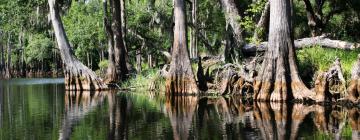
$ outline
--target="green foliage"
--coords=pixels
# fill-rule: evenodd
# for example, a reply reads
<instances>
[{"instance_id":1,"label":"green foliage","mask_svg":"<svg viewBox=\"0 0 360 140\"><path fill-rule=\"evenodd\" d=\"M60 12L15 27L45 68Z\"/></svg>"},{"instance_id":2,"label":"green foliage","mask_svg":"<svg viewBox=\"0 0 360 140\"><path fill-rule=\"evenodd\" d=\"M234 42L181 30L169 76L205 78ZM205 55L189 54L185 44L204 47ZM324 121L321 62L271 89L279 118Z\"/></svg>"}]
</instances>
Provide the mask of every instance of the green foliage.
<instances>
[{"instance_id":1,"label":"green foliage","mask_svg":"<svg viewBox=\"0 0 360 140\"><path fill-rule=\"evenodd\" d=\"M205 52L205 53L213 55L217 55L221 50L223 47L221 43L221 41L226 39L226 20L220 4L218 1L210 0L205 0L201 1L197 1L199 2L198 7L198 13L197 17L198 22L197 24L199 31L197 31L201 33L205 36L205 40L212 46L208 47L202 47L205 46L204 40L199 38L198 40L199 51ZM192 21L189 18L188 21Z\"/></svg>"},{"instance_id":2,"label":"green foliage","mask_svg":"<svg viewBox=\"0 0 360 140\"><path fill-rule=\"evenodd\" d=\"M53 46L51 39L42 34L35 34L30 40L28 46L26 46L25 51L26 63L32 63L36 61L42 61L48 59L50 59L52 54L52 44Z\"/></svg>"},{"instance_id":3,"label":"green foliage","mask_svg":"<svg viewBox=\"0 0 360 140\"><path fill-rule=\"evenodd\" d=\"M85 3L83 2L72 2L71 6L69 10L63 18L64 26L68 36L70 42L75 49L75 55L83 62L87 62L87 54L92 60L98 58L98 53L100 49L105 49L103 44L105 44L105 34L102 19L103 19L102 6L101 0L90 0Z\"/></svg>"},{"instance_id":4,"label":"green foliage","mask_svg":"<svg viewBox=\"0 0 360 140\"><path fill-rule=\"evenodd\" d=\"M106 69L108 67L109 63L109 61L107 60L102 60L104 61L100 61L99 64L99 68L102 69Z\"/></svg>"},{"instance_id":5,"label":"green foliage","mask_svg":"<svg viewBox=\"0 0 360 140\"><path fill-rule=\"evenodd\" d=\"M145 42L145 46L143 46L142 51L147 53L142 53L145 59L150 53L155 61L165 62L165 57L161 53L161 51L166 51L172 46L171 42L172 30L172 2L167 0L158 0L154 1L148 0L143 1L126 1L127 27L131 32L127 34L126 38L127 46L129 51L129 55L134 57L129 57L131 62L135 63L136 50L142 46L144 40Z\"/></svg>"},{"instance_id":6,"label":"green foliage","mask_svg":"<svg viewBox=\"0 0 360 140\"><path fill-rule=\"evenodd\" d=\"M161 88L157 90L164 91L165 79L161 78L158 71L160 70L156 69L149 69L144 71L139 74L135 75L130 78L126 82L122 83L121 87L124 88L131 88L136 90L137 91L143 91L148 90L150 85L155 84L155 85L153 86Z\"/></svg>"},{"instance_id":7,"label":"green foliage","mask_svg":"<svg viewBox=\"0 0 360 140\"><path fill-rule=\"evenodd\" d=\"M251 3L244 13L246 15L240 20L240 24L247 34L248 34L251 36L246 37L246 41L249 42L261 42L259 41L254 41L251 35L255 34L254 33L254 32L258 32L261 35L263 31L263 29L256 29L256 22L260 17L262 13L262 12L265 8L265 3L266 5L267 0L260 0L253 3Z\"/></svg>"}]
</instances>

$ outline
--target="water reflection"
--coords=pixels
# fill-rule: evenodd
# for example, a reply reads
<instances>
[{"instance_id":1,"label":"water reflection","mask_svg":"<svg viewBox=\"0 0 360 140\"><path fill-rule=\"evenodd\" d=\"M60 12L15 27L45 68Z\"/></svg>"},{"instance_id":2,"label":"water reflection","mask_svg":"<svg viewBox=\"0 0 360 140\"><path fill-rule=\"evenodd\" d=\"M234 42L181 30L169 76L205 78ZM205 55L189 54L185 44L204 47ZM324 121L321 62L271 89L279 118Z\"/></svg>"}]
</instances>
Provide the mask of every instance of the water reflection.
<instances>
[{"instance_id":1,"label":"water reflection","mask_svg":"<svg viewBox=\"0 0 360 140\"><path fill-rule=\"evenodd\" d=\"M197 96L168 96L166 99L166 106L167 114L170 119L171 124L173 131L174 139L177 140L181 140L188 139L189 137L189 133L192 123L193 118L197 104Z\"/></svg>"},{"instance_id":2,"label":"water reflection","mask_svg":"<svg viewBox=\"0 0 360 140\"><path fill-rule=\"evenodd\" d=\"M299 104L269 103L242 103L238 97L218 97L214 98L204 97L195 97L191 96L187 97L168 97L166 103L167 113L170 119L174 135L173 139L198 139L196 138L207 139L210 137L216 139L280 139L278 140L291 139L293 140L302 138L309 139L349 139L343 131L346 126L346 116L349 116L349 122L353 131L352 135L352 139L358 139L359 134L360 114L359 109L353 108L349 110L334 106L309 105ZM215 124L217 128L209 126Z\"/></svg>"},{"instance_id":3,"label":"water reflection","mask_svg":"<svg viewBox=\"0 0 360 140\"><path fill-rule=\"evenodd\" d=\"M283 140L288 139L359 139L360 126L360 108L355 107L349 108L334 106L329 106L302 104L262 103L243 102L239 96L215 96L211 97L195 96L164 96L158 93L119 93L111 91L107 92L67 92L57 89L63 89L63 84L59 88L55 86L30 85L26 88L19 88L18 85L4 87L0 84L0 99L0 139L23 139L27 137L39 139L72 139L174 139L178 140L189 139L275 139Z\"/></svg>"},{"instance_id":4,"label":"water reflection","mask_svg":"<svg viewBox=\"0 0 360 140\"><path fill-rule=\"evenodd\" d=\"M352 132L352 139L359 139L360 121L360 112L358 108L353 108L349 110L348 113L349 118L349 122L351 126Z\"/></svg>"},{"instance_id":5,"label":"water reflection","mask_svg":"<svg viewBox=\"0 0 360 140\"><path fill-rule=\"evenodd\" d=\"M128 134L127 136L128 130L128 120L127 116L129 111L130 113L131 105L128 101L127 98L121 97L116 98L116 94L115 92L111 92L107 94L107 97L109 105L110 130L109 132L108 139L128 139Z\"/></svg>"},{"instance_id":6,"label":"water reflection","mask_svg":"<svg viewBox=\"0 0 360 140\"><path fill-rule=\"evenodd\" d=\"M67 91L65 93L65 111L63 119L61 129L60 127L59 139L63 140L64 139L70 139L72 132L74 126L86 116L90 112L96 109L96 107L97 107L103 103L105 95L103 93L99 92L81 91L83 92Z\"/></svg>"}]
</instances>

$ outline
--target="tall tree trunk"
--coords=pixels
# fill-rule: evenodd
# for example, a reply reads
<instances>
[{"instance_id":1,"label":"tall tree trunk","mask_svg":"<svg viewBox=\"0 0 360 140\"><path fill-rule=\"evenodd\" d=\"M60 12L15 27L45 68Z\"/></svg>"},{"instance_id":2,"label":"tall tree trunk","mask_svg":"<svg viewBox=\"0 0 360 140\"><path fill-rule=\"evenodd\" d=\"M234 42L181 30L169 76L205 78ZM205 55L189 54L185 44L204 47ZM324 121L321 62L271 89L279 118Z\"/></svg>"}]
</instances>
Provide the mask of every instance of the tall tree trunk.
<instances>
[{"instance_id":1,"label":"tall tree trunk","mask_svg":"<svg viewBox=\"0 0 360 140\"><path fill-rule=\"evenodd\" d=\"M125 42L126 34L126 27L127 29L126 24L126 11L125 7L126 8L125 4L125 0L120 0L121 12L121 33L122 31L123 42L126 49L126 40Z\"/></svg>"},{"instance_id":2,"label":"tall tree trunk","mask_svg":"<svg viewBox=\"0 0 360 140\"><path fill-rule=\"evenodd\" d=\"M128 69L126 63L126 49L124 45L122 33L121 16L121 5L120 1L116 0L110 0L111 13L112 17L111 16L112 21L111 26L111 30L110 32L109 26L110 21L104 21L106 25L107 35L111 37L111 39L108 39L109 45L109 66L107 72L106 82L109 83L115 83L121 80L125 80L128 73ZM104 0L104 8L105 20L109 19L107 16L107 5L106 0Z\"/></svg>"},{"instance_id":3,"label":"tall tree trunk","mask_svg":"<svg viewBox=\"0 0 360 140\"><path fill-rule=\"evenodd\" d=\"M10 79L11 77L11 33L9 33L7 44L7 60L5 72L5 77L3 78L7 79Z\"/></svg>"},{"instance_id":4,"label":"tall tree trunk","mask_svg":"<svg viewBox=\"0 0 360 140\"><path fill-rule=\"evenodd\" d=\"M192 17L192 26L193 24L191 32L190 53L190 58L196 58L198 57L197 38L197 34L196 36L197 32L197 0L192 0L192 13L191 11Z\"/></svg>"},{"instance_id":5,"label":"tall tree trunk","mask_svg":"<svg viewBox=\"0 0 360 140\"><path fill-rule=\"evenodd\" d=\"M4 50L4 47L1 43L0 46L1 54L0 69L0 74L3 74L5 66ZM1 75L0 77L2 77Z\"/></svg>"},{"instance_id":6,"label":"tall tree trunk","mask_svg":"<svg viewBox=\"0 0 360 140\"><path fill-rule=\"evenodd\" d=\"M127 67L127 71L128 70L132 69L132 66L129 61L130 61L129 59L128 50L126 42L127 31L127 27L126 20L127 22L126 11L126 0L122 0L120 1L121 5L121 28L123 41L125 52L125 62Z\"/></svg>"},{"instance_id":7,"label":"tall tree trunk","mask_svg":"<svg viewBox=\"0 0 360 140\"><path fill-rule=\"evenodd\" d=\"M88 66L91 70L90 63L90 57L88 52L86 52L87 60L87 68Z\"/></svg>"},{"instance_id":8,"label":"tall tree trunk","mask_svg":"<svg viewBox=\"0 0 360 140\"><path fill-rule=\"evenodd\" d=\"M142 64L141 66L142 62L142 48L144 47L145 43L144 41L143 44L143 45L136 50L136 69L138 74L140 74L142 70Z\"/></svg>"},{"instance_id":9,"label":"tall tree trunk","mask_svg":"<svg viewBox=\"0 0 360 140\"><path fill-rule=\"evenodd\" d=\"M244 44L244 42L242 34L242 30L240 24L240 20L241 18L234 0L221 0L222 9L223 9L225 15L227 27L227 31L232 32L235 43L230 47L234 47L234 49L225 49L228 50L235 50L232 52L226 52L224 53L232 56L228 57L229 58L233 58L237 61L239 60L241 53L241 48Z\"/></svg>"},{"instance_id":10,"label":"tall tree trunk","mask_svg":"<svg viewBox=\"0 0 360 140\"><path fill-rule=\"evenodd\" d=\"M21 56L19 60L20 62L20 70L19 68L20 72L20 76L25 76L25 58L24 53L25 55L24 39L24 34L22 30L19 34L19 38L18 38L21 49L21 53L20 51L21 55L20 53Z\"/></svg>"},{"instance_id":11,"label":"tall tree trunk","mask_svg":"<svg viewBox=\"0 0 360 140\"><path fill-rule=\"evenodd\" d=\"M262 101L287 101L292 96L296 99L303 99L303 97L312 95L313 94L304 84L298 74L298 70L296 64L296 57L293 38L292 39L291 24L291 1L287 0L270 0L270 13L269 46L268 50L265 54L265 57L260 71L258 76L255 81L254 86L254 99Z\"/></svg>"},{"instance_id":12,"label":"tall tree trunk","mask_svg":"<svg viewBox=\"0 0 360 140\"><path fill-rule=\"evenodd\" d=\"M153 65L153 64L152 61L153 63L152 56L151 54L148 54L148 67L151 69Z\"/></svg>"},{"instance_id":13,"label":"tall tree trunk","mask_svg":"<svg viewBox=\"0 0 360 140\"><path fill-rule=\"evenodd\" d=\"M97 77L95 73L83 64L74 56L73 51L69 43L63 26L59 12L59 8L55 0L48 0L49 7L50 11L50 15L57 42L60 52L63 63L66 66L63 68L65 76L65 88L68 90L98 90L107 89L107 85L105 85L101 79Z\"/></svg>"},{"instance_id":14,"label":"tall tree trunk","mask_svg":"<svg viewBox=\"0 0 360 140\"><path fill-rule=\"evenodd\" d=\"M189 94L198 93L198 89L193 72L190 62L189 56L187 48L186 27L185 0L174 0L174 17L175 21L174 32L174 39L172 51L172 60L170 64L169 74L167 75L166 84L166 93L174 95Z\"/></svg>"}]
</instances>

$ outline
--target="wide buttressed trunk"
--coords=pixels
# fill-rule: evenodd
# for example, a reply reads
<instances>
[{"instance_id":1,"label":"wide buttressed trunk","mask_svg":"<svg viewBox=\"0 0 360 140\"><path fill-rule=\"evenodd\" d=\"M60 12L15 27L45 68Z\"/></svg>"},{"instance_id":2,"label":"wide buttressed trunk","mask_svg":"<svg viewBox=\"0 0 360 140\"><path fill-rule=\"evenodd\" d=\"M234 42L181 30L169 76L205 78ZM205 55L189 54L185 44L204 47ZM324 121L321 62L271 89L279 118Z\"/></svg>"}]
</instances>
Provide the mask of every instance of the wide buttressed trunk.
<instances>
[{"instance_id":1,"label":"wide buttressed trunk","mask_svg":"<svg viewBox=\"0 0 360 140\"><path fill-rule=\"evenodd\" d=\"M174 95L191 94L198 93L198 89L190 62L187 46L185 14L185 0L174 0L174 16L175 21L174 34L174 39L172 51L172 60L170 64L170 68L166 80L166 93Z\"/></svg>"},{"instance_id":2,"label":"wide buttressed trunk","mask_svg":"<svg viewBox=\"0 0 360 140\"><path fill-rule=\"evenodd\" d=\"M10 79L11 77L11 51L12 53L11 46L11 42L10 44L11 39L11 35L9 33L7 48L7 62L5 68L5 79Z\"/></svg>"},{"instance_id":3,"label":"wide buttressed trunk","mask_svg":"<svg viewBox=\"0 0 360 140\"><path fill-rule=\"evenodd\" d=\"M269 47L267 52L266 52L262 67L257 78L255 82L254 89L255 94L254 95L255 100L262 101L286 101L292 97L296 99L303 99L303 97L308 96L312 93L304 84L300 78L298 72L295 59L296 59L296 56L294 47L294 43L291 32L291 4L289 0L270 0L270 16Z\"/></svg>"},{"instance_id":4,"label":"wide buttressed trunk","mask_svg":"<svg viewBox=\"0 0 360 140\"><path fill-rule=\"evenodd\" d=\"M104 84L101 79L97 77L95 73L79 61L74 55L70 45L67 38L59 13L59 9L56 0L48 0L50 11L51 20L60 52L62 61L64 65L65 85L66 90L76 90L80 91L85 90L98 90L107 89L107 85Z\"/></svg>"}]
</instances>

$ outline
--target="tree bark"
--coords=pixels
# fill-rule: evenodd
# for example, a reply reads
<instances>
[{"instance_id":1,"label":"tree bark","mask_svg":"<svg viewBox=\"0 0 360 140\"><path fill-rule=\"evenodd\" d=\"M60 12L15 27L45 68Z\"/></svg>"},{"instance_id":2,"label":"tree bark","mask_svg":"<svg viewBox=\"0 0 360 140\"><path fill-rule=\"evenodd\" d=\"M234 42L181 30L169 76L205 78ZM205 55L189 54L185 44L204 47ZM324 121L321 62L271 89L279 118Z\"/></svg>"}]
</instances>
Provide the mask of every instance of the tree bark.
<instances>
[{"instance_id":1,"label":"tree bark","mask_svg":"<svg viewBox=\"0 0 360 140\"><path fill-rule=\"evenodd\" d=\"M148 63L148 67L151 69L153 67L153 63L151 62L153 62L152 57L151 53L150 55L149 53L147 59Z\"/></svg>"},{"instance_id":2,"label":"tree bark","mask_svg":"<svg viewBox=\"0 0 360 140\"><path fill-rule=\"evenodd\" d=\"M198 89L193 72L190 62L189 56L187 48L186 27L185 0L174 0L174 17L175 21L174 34L174 39L172 51L172 60L170 64L169 74L167 75L166 82L166 93L174 95L191 94L198 93Z\"/></svg>"},{"instance_id":3,"label":"tree bark","mask_svg":"<svg viewBox=\"0 0 360 140\"><path fill-rule=\"evenodd\" d=\"M127 31L126 27L127 29L126 24L126 11L125 7L126 8L125 4L125 0L120 0L121 12L121 29L123 40L124 47L126 48L126 40L125 42L126 34L126 29Z\"/></svg>"},{"instance_id":4,"label":"tree bark","mask_svg":"<svg viewBox=\"0 0 360 140\"><path fill-rule=\"evenodd\" d=\"M294 41L295 49L300 49L308 47L317 46L321 46L326 48L330 48L348 50L355 50L359 48L360 48L360 44L359 43L355 43L339 40L333 40L329 38L326 38L326 36L315 36L317 37L313 37L298 39ZM248 44L244 46L242 50L244 54L245 53L253 53L266 51L266 50L268 47L268 42L262 42L259 44Z\"/></svg>"},{"instance_id":5,"label":"tree bark","mask_svg":"<svg viewBox=\"0 0 360 140\"><path fill-rule=\"evenodd\" d=\"M192 24L191 37L190 46L191 44L190 49L190 58L196 58L198 57L197 38L197 0L192 0L192 13L191 11L192 17Z\"/></svg>"},{"instance_id":6,"label":"tree bark","mask_svg":"<svg viewBox=\"0 0 360 140\"><path fill-rule=\"evenodd\" d=\"M233 58L236 60L238 60L240 56L241 49L244 44L244 40L242 35L242 31L240 23L240 19L241 19L240 15L238 11L239 11L236 5L234 0L221 0L222 9L223 9L225 16L227 27L226 29L233 34L234 42L236 42L231 45L231 47L234 47L230 49L226 49L225 51L229 51L233 50L233 52L225 52L225 55L233 55L231 56L226 58Z\"/></svg>"},{"instance_id":7,"label":"tree bark","mask_svg":"<svg viewBox=\"0 0 360 140\"><path fill-rule=\"evenodd\" d=\"M300 78L298 74L298 70L296 64L296 56L294 44L291 33L291 2L287 0L270 0L270 7L269 46L268 51L266 51L264 60L262 64L262 67L257 78L256 79L254 85L254 99L260 101L288 101L292 96L296 99L302 100L304 97L309 96L313 94L304 84Z\"/></svg>"},{"instance_id":8,"label":"tree bark","mask_svg":"<svg viewBox=\"0 0 360 140\"><path fill-rule=\"evenodd\" d=\"M106 25L105 24L107 35L111 37L111 39L108 39L109 44L109 66L107 72L106 82L109 83L115 83L126 79L128 73L128 69L126 63L126 49L124 45L122 33L121 9L121 5L120 1L116 0L110 0L111 11L112 19L111 28L111 32L109 25L110 25L110 21L104 21ZM104 5L104 9L105 19L103 20L109 19L107 16L107 5L106 0L103 0Z\"/></svg>"},{"instance_id":9,"label":"tree bark","mask_svg":"<svg viewBox=\"0 0 360 140\"><path fill-rule=\"evenodd\" d=\"M263 11L259 21L256 26L256 28L253 36L253 40L257 42L257 41L261 41L265 39L264 34L266 31L269 23L270 17L270 4L268 1L265 5L264 11Z\"/></svg>"},{"instance_id":10,"label":"tree bark","mask_svg":"<svg viewBox=\"0 0 360 140\"><path fill-rule=\"evenodd\" d=\"M136 69L138 74L140 74L142 70L142 64L141 66L142 62L142 49L145 43L146 42L143 42L143 46L139 47L136 51Z\"/></svg>"},{"instance_id":11,"label":"tree bark","mask_svg":"<svg viewBox=\"0 0 360 140\"><path fill-rule=\"evenodd\" d=\"M56 0L48 0L52 25L54 30L57 42L60 52L63 63L65 65L64 69L65 79L65 86L66 90L76 90L80 91L85 90L98 90L107 89L107 85L105 85L101 79L97 77L95 73L83 64L74 56L73 51L69 43L60 17L58 3L57 5Z\"/></svg>"}]
</instances>

